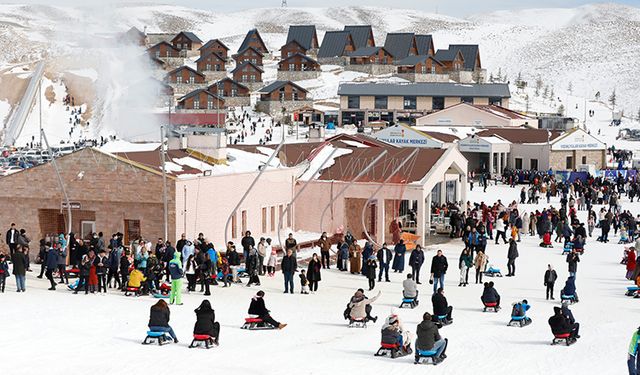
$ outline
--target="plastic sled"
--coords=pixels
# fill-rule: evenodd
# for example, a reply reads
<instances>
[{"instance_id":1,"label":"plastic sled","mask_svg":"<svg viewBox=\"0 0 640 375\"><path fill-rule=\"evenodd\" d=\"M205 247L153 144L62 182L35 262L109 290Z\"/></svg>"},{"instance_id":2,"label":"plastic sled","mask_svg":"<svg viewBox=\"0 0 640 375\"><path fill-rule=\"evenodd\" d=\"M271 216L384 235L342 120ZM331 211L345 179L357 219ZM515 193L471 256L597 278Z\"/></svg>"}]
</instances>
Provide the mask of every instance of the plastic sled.
<instances>
[{"instance_id":1,"label":"plastic sled","mask_svg":"<svg viewBox=\"0 0 640 375\"><path fill-rule=\"evenodd\" d=\"M447 315L439 315L434 317L436 318L435 322L438 327L439 328L443 328L441 327L445 326L449 325L453 323L453 320L451 320L447 319Z\"/></svg>"},{"instance_id":2,"label":"plastic sled","mask_svg":"<svg viewBox=\"0 0 640 375\"><path fill-rule=\"evenodd\" d=\"M137 297L137 296L141 295L141 288L139 287L131 287L127 286L125 289L125 291L124 295L127 296L133 295Z\"/></svg>"},{"instance_id":3,"label":"plastic sled","mask_svg":"<svg viewBox=\"0 0 640 375\"><path fill-rule=\"evenodd\" d=\"M403 298L403 299L399 307L402 308L403 308L407 307L412 309L416 307L419 303L415 298Z\"/></svg>"},{"instance_id":4,"label":"plastic sled","mask_svg":"<svg viewBox=\"0 0 640 375\"><path fill-rule=\"evenodd\" d=\"M249 275L244 267L242 268L238 268L237 273L239 278L245 278L249 277Z\"/></svg>"},{"instance_id":5,"label":"plastic sled","mask_svg":"<svg viewBox=\"0 0 640 375\"><path fill-rule=\"evenodd\" d=\"M71 277L79 277L79 272L80 272L78 268L69 268L71 269L66 269L65 272L68 278Z\"/></svg>"},{"instance_id":6,"label":"plastic sled","mask_svg":"<svg viewBox=\"0 0 640 375\"><path fill-rule=\"evenodd\" d=\"M448 339L445 338L445 348L441 355L440 359L436 359L435 354L436 356L436 350L420 350L416 349L416 358L413 364L422 364L420 363L437 365L444 359L446 350L448 345Z\"/></svg>"},{"instance_id":7,"label":"plastic sled","mask_svg":"<svg viewBox=\"0 0 640 375\"><path fill-rule=\"evenodd\" d=\"M253 318L249 317L251 318L245 318L245 322L242 326L241 328L243 329L252 330L257 330L273 329L277 328L270 324L263 321L262 319L258 318Z\"/></svg>"},{"instance_id":8,"label":"plastic sled","mask_svg":"<svg viewBox=\"0 0 640 375\"><path fill-rule=\"evenodd\" d=\"M385 356L389 355L393 359L411 354L413 352L409 346L406 350L397 343L395 344L381 343L381 347L379 349L375 354L375 356Z\"/></svg>"},{"instance_id":9,"label":"plastic sled","mask_svg":"<svg viewBox=\"0 0 640 375\"><path fill-rule=\"evenodd\" d=\"M367 324L366 319L359 320L349 319L349 323L348 327L351 328L366 328L367 326Z\"/></svg>"},{"instance_id":10,"label":"plastic sled","mask_svg":"<svg viewBox=\"0 0 640 375\"><path fill-rule=\"evenodd\" d=\"M67 286L70 290L75 291L77 287L79 284L79 280L77 280L72 283L68 284Z\"/></svg>"},{"instance_id":11,"label":"plastic sled","mask_svg":"<svg viewBox=\"0 0 640 375\"><path fill-rule=\"evenodd\" d=\"M576 338L570 338L570 333L566 333L562 334L558 334L554 335L554 338L551 344L551 345L555 345L563 343L567 346L569 346L576 342Z\"/></svg>"},{"instance_id":12,"label":"plastic sled","mask_svg":"<svg viewBox=\"0 0 640 375\"><path fill-rule=\"evenodd\" d=\"M628 288L627 286L627 291L625 293L626 296L633 296L637 294L640 289L639 287L635 286L629 286Z\"/></svg>"},{"instance_id":13,"label":"plastic sled","mask_svg":"<svg viewBox=\"0 0 640 375\"><path fill-rule=\"evenodd\" d=\"M487 312L489 310L487 309L492 309L493 311L497 313L500 309L500 308L497 304L497 302L493 302L489 303L484 303L484 307L483 312Z\"/></svg>"},{"instance_id":14,"label":"plastic sled","mask_svg":"<svg viewBox=\"0 0 640 375\"><path fill-rule=\"evenodd\" d=\"M207 335L203 335L194 334L193 339L190 345L189 344L189 348L202 347L208 349L215 347L216 345L213 338L211 336Z\"/></svg>"},{"instance_id":15,"label":"plastic sled","mask_svg":"<svg viewBox=\"0 0 640 375\"><path fill-rule=\"evenodd\" d=\"M160 293L156 293L152 295L154 296L152 297L157 298L161 298L168 299L169 297L169 295Z\"/></svg>"},{"instance_id":16,"label":"plastic sled","mask_svg":"<svg viewBox=\"0 0 640 375\"><path fill-rule=\"evenodd\" d=\"M532 320L525 315L526 316L512 316L510 321L507 326L518 327L523 327L528 325L532 323Z\"/></svg>"},{"instance_id":17,"label":"plastic sled","mask_svg":"<svg viewBox=\"0 0 640 375\"><path fill-rule=\"evenodd\" d=\"M161 346L169 343L173 342L173 340L166 332L148 331L147 330L147 335L142 343L143 345L147 345L156 343Z\"/></svg>"},{"instance_id":18,"label":"plastic sled","mask_svg":"<svg viewBox=\"0 0 640 375\"><path fill-rule=\"evenodd\" d=\"M567 295L561 294L561 302L567 301L571 304L577 303L577 302L574 295Z\"/></svg>"},{"instance_id":19,"label":"plastic sled","mask_svg":"<svg viewBox=\"0 0 640 375\"><path fill-rule=\"evenodd\" d=\"M491 267L483 273L485 274L483 275L490 277L502 277L502 275L500 269L499 269Z\"/></svg>"}]
</instances>

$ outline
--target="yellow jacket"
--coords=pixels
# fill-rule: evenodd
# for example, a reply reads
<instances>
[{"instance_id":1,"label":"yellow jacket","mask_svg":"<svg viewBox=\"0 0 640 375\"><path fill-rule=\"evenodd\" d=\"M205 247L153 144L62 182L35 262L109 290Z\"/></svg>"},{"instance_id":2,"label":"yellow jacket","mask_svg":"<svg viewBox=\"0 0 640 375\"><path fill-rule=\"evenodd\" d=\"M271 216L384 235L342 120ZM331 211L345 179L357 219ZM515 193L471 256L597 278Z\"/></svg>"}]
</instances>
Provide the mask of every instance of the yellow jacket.
<instances>
[{"instance_id":1,"label":"yellow jacket","mask_svg":"<svg viewBox=\"0 0 640 375\"><path fill-rule=\"evenodd\" d=\"M134 287L138 288L141 286L141 282L145 281L146 279L141 271L135 269L130 273L128 285L130 287Z\"/></svg>"}]
</instances>

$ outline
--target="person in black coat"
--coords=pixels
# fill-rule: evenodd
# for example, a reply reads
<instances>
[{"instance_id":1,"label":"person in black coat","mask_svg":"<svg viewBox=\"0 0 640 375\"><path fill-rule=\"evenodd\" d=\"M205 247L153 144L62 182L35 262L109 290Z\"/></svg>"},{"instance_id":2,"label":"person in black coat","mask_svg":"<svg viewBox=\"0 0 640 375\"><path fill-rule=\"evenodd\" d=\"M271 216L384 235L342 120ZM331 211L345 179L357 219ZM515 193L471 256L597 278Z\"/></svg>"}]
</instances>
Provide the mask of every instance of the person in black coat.
<instances>
[{"instance_id":1,"label":"person in black coat","mask_svg":"<svg viewBox=\"0 0 640 375\"><path fill-rule=\"evenodd\" d=\"M506 276L508 277L515 276L515 260L519 255L516 242L513 238L509 240L509 247L507 255L508 261L507 265L508 269L508 273Z\"/></svg>"},{"instance_id":2,"label":"person in black coat","mask_svg":"<svg viewBox=\"0 0 640 375\"><path fill-rule=\"evenodd\" d=\"M243 254L245 262L245 268L248 268L248 265L249 249L256 246L255 239L251 236L251 232L250 231L246 231L245 235L246 236L242 238L241 243L241 244L243 248Z\"/></svg>"},{"instance_id":3,"label":"person in black coat","mask_svg":"<svg viewBox=\"0 0 640 375\"><path fill-rule=\"evenodd\" d=\"M307 278L309 282L309 291L313 292L317 291L318 286L318 282L321 281L321 272L322 266L321 261L316 253L314 253L308 265L307 274Z\"/></svg>"},{"instance_id":4,"label":"person in black coat","mask_svg":"<svg viewBox=\"0 0 640 375\"><path fill-rule=\"evenodd\" d=\"M84 288L86 294L88 294L89 284L89 279L90 269L92 265L91 257L94 250L90 250L88 254L82 257L79 268L79 280L77 285L73 293L77 295L80 288Z\"/></svg>"},{"instance_id":5,"label":"person in black coat","mask_svg":"<svg viewBox=\"0 0 640 375\"><path fill-rule=\"evenodd\" d=\"M549 264L544 276L544 284L546 287L546 299L549 300L549 298L554 301L553 292L555 282L557 279L557 274L553 267Z\"/></svg>"},{"instance_id":6,"label":"person in black coat","mask_svg":"<svg viewBox=\"0 0 640 375\"><path fill-rule=\"evenodd\" d=\"M263 298L265 293L261 290L252 298L248 312L250 315L254 315L256 316L265 322L270 324L279 329L285 328L286 324L279 323L270 316L270 311L267 309Z\"/></svg>"},{"instance_id":7,"label":"person in black coat","mask_svg":"<svg viewBox=\"0 0 640 375\"><path fill-rule=\"evenodd\" d=\"M17 292L26 292L26 271L28 262L27 260L27 256L25 253L23 248L19 248L11 255L11 259L13 266L13 273L16 279L17 288Z\"/></svg>"},{"instance_id":8,"label":"person in black coat","mask_svg":"<svg viewBox=\"0 0 640 375\"><path fill-rule=\"evenodd\" d=\"M491 303L497 303L496 307L499 308L500 306L500 296L497 291L494 287L494 283L492 282L485 282L484 284L484 288L483 293L481 297L481 299L484 304Z\"/></svg>"},{"instance_id":9,"label":"person in black coat","mask_svg":"<svg viewBox=\"0 0 640 375\"><path fill-rule=\"evenodd\" d=\"M441 250L437 250L437 255L432 258L431 269L431 279L433 283L433 289L434 295L437 291L438 287L438 282L441 288L444 288L444 281L446 272L448 268L448 264L447 259L443 254Z\"/></svg>"},{"instance_id":10,"label":"person in black coat","mask_svg":"<svg viewBox=\"0 0 640 375\"><path fill-rule=\"evenodd\" d=\"M10 228L6 233L5 241L6 243L9 247L11 256L15 253L18 245L18 240L19 232L16 228L16 227L15 223L11 223L11 227Z\"/></svg>"},{"instance_id":11,"label":"person in black coat","mask_svg":"<svg viewBox=\"0 0 640 375\"><path fill-rule=\"evenodd\" d=\"M576 249L573 249L573 251L567 255L566 260L568 264L568 269L569 275L574 276L574 278L577 272L577 263L580 262L580 259Z\"/></svg>"},{"instance_id":12,"label":"person in black coat","mask_svg":"<svg viewBox=\"0 0 640 375\"><path fill-rule=\"evenodd\" d=\"M367 263L367 272L365 276L367 277L369 284L369 291L373 290L375 287L376 271L377 265L375 256L371 255L368 259L366 265Z\"/></svg>"},{"instance_id":13,"label":"person in black coat","mask_svg":"<svg viewBox=\"0 0 640 375\"><path fill-rule=\"evenodd\" d=\"M172 328L169 324L170 316L170 311L168 306L164 299L160 299L159 301L150 308L150 317L148 325L150 331L159 332L167 332L172 338L175 343L178 343L178 340Z\"/></svg>"},{"instance_id":14,"label":"person in black coat","mask_svg":"<svg viewBox=\"0 0 640 375\"><path fill-rule=\"evenodd\" d=\"M433 308L434 313L432 317L434 321L438 321L438 316L442 316L446 315L446 319L451 322L452 318L452 306L449 306L446 298L444 294L443 288L438 288L437 293L432 296L432 300Z\"/></svg>"},{"instance_id":15,"label":"person in black coat","mask_svg":"<svg viewBox=\"0 0 640 375\"><path fill-rule=\"evenodd\" d=\"M58 255L55 250L51 248L51 244L52 243L48 242L44 245L48 248L46 259L46 274L45 272L46 278L50 281L51 287L47 290L56 290L56 284L53 277L53 272L57 269L58 259Z\"/></svg>"},{"instance_id":16,"label":"person in black coat","mask_svg":"<svg viewBox=\"0 0 640 375\"><path fill-rule=\"evenodd\" d=\"M554 314L548 321L549 324L554 335L560 335L568 333L570 334L570 338L577 339L577 323L571 324L567 318L562 314L562 308L555 306L554 309Z\"/></svg>"},{"instance_id":17,"label":"person in black coat","mask_svg":"<svg viewBox=\"0 0 640 375\"><path fill-rule=\"evenodd\" d=\"M216 345L220 344L219 343L219 338L220 324L215 321L215 311L213 310L209 301L209 300L204 299L200 306L194 310L196 314L197 319L193 331L194 335L207 335L211 337Z\"/></svg>"},{"instance_id":18,"label":"person in black coat","mask_svg":"<svg viewBox=\"0 0 640 375\"><path fill-rule=\"evenodd\" d=\"M383 273L384 272L386 282L390 282L389 275L389 266L393 256L391 251L387 247L386 242L381 249L377 253L377 257L380 269L378 276L378 282L381 282Z\"/></svg>"},{"instance_id":19,"label":"person in black coat","mask_svg":"<svg viewBox=\"0 0 640 375\"><path fill-rule=\"evenodd\" d=\"M284 293L294 293L294 286L293 277L297 269L297 261L294 256L292 249L287 249L286 254L283 258L281 264L281 269L283 273L284 277L284 285L285 289Z\"/></svg>"},{"instance_id":20,"label":"person in black coat","mask_svg":"<svg viewBox=\"0 0 640 375\"><path fill-rule=\"evenodd\" d=\"M424 252L420 245L416 245L416 247L411 253L409 260L409 264L412 269L412 275L417 284L421 284L419 279L421 266L424 262Z\"/></svg>"}]
</instances>

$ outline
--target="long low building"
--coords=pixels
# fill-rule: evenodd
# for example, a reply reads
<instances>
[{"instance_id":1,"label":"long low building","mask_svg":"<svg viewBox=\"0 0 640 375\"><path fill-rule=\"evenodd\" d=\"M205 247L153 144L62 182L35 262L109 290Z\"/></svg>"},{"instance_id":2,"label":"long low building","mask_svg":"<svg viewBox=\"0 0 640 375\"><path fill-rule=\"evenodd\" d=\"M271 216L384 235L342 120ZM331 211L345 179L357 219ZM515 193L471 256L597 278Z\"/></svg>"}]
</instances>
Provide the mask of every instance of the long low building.
<instances>
[{"instance_id":1,"label":"long low building","mask_svg":"<svg viewBox=\"0 0 640 375\"><path fill-rule=\"evenodd\" d=\"M477 84L433 83L347 83L340 85L338 90L341 114L339 120L340 124L367 125L370 121L401 122L413 124L416 119L433 112L445 109L459 103L465 103L477 105L496 105L507 108L509 104L510 92L507 84Z\"/></svg>"}]
</instances>

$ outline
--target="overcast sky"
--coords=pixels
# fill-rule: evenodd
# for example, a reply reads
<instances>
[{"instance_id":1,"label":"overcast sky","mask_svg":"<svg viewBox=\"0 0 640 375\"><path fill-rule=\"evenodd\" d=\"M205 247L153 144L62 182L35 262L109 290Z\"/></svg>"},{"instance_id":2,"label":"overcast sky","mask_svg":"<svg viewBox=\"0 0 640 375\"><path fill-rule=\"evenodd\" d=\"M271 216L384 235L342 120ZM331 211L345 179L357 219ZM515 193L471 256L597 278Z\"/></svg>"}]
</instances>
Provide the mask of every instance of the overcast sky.
<instances>
[{"instance_id":1,"label":"overcast sky","mask_svg":"<svg viewBox=\"0 0 640 375\"><path fill-rule=\"evenodd\" d=\"M324 0L320 1L314 0L288 0L288 7L325 7L336 6L369 5L399 8L417 9L430 12L436 12L454 16L463 16L476 13L484 13L498 10L532 8L553 7L573 7L586 4L605 1L565 0L485 0L481 1L475 0ZM157 3L184 5L188 7L211 10L233 11L256 7L279 7L282 0L164 0ZM111 2L133 3L133 1L115 0L22 0L14 0L8 2L21 3L59 5L68 5L81 4L85 5L100 4ZM636 6L640 6L640 0L620 0L615 2Z\"/></svg>"}]
</instances>

